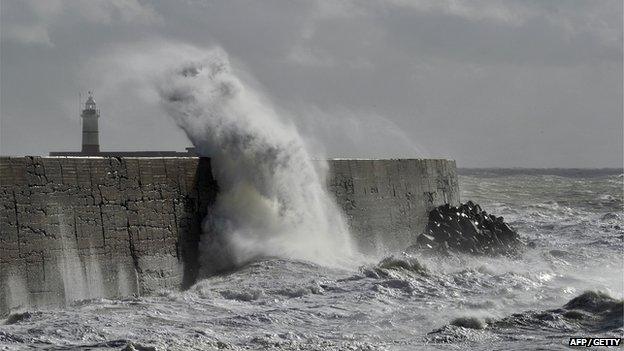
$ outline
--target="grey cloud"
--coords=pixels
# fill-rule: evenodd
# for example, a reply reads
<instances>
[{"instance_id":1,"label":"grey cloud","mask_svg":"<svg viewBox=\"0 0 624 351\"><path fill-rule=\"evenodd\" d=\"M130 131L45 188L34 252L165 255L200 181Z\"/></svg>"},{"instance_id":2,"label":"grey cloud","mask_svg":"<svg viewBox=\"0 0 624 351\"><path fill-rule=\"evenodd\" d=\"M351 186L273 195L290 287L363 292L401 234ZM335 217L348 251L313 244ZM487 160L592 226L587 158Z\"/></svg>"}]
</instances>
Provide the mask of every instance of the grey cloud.
<instances>
[{"instance_id":1,"label":"grey cloud","mask_svg":"<svg viewBox=\"0 0 624 351\"><path fill-rule=\"evenodd\" d=\"M162 19L151 7L136 0L74 0L70 1L54 0L24 0L20 1L3 1L2 6L2 18L3 24L2 39L27 44L43 44L49 46L53 45L49 31L59 24L67 24L94 23L112 25L119 23L150 24L157 23Z\"/></svg>"},{"instance_id":2,"label":"grey cloud","mask_svg":"<svg viewBox=\"0 0 624 351\"><path fill-rule=\"evenodd\" d=\"M74 13L82 13L61 1L38 10L20 3L15 5L2 2L1 153L46 153L50 150L75 148L80 143L75 106L77 89L94 89L103 113L102 142L107 149L181 149L189 143L157 106L149 105L150 93L123 79L125 73L110 68L112 60L129 58L153 42L180 43L181 47L223 47L240 73L260 89L311 138L324 147L329 156L361 156L366 153L389 157L417 152L456 158L462 166L622 166L622 3L618 1L402 1L270 1L244 1L119 1L110 4L138 4L144 20L129 20L107 6L102 21L84 12L80 20L70 20ZM17 41L10 32L21 25L29 26ZM17 137L19 130L32 131L25 137ZM351 139L339 137L357 130Z\"/></svg>"}]
</instances>

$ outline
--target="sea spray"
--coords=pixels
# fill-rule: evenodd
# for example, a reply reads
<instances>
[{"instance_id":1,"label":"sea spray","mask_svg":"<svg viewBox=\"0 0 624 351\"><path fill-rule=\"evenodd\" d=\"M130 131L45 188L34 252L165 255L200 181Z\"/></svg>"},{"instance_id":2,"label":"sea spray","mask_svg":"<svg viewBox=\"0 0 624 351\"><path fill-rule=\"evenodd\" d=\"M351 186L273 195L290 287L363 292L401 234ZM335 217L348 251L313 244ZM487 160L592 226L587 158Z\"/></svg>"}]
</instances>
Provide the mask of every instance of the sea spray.
<instances>
[{"instance_id":1,"label":"sea spray","mask_svg":"<svg viewBox=\"0 0 624 351\"><path fill-rule=\"evenodd\" d=\"M294 125L280 118L268 102L233 73L226 54L222 50L216 49L195 61L188 61L170 69L156 83L162 104L167 112L185 132L200 154L211 158L214 176L219 184L219 194L204 223L204 234L201 240L202 270L209 274L238 266L260 256L279 256L307 260L322 264L337 264L345 261L352 253L349 232L341 213L325 188L325 164L314 160Z\"/></svg>"}]
</instances>

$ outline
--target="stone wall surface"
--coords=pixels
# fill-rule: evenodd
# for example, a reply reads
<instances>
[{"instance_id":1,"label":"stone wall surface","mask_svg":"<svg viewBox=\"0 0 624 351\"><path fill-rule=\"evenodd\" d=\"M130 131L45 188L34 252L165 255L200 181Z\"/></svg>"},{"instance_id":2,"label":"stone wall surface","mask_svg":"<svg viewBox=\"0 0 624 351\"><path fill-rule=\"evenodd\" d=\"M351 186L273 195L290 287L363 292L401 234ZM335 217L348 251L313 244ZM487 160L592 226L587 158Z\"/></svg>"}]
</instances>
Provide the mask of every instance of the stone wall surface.
<instances>
[{"instance_id":1,"label":"stone wall surface","mask_svg":"<svg viewBox=\"0 0 624 351\"><path fill-rule=\"evenodd\" d=\"M366 252L381 254L403 249L415 243L416 238L424 229L427 223L429 210L446 203L459 206L459 189L455 161L440 159L411 159L375 160L333 159L329 161L328 185L330 190L336 197L338 203L345 213L351 229L361 249Z\"/></svg>"},{"instance_id":2,"label":"stone wall surface","mask_svg":"<svg viewBox=\"0 0 624 351\"><path fill-rule=\"evenodd\" d=\"M197 248L202 220L215 197L217 188L212 176L209 160L196 158L54 158L26 157L10 158L2 157L0 164L0 313L19 306L39 306L60 305L73 300L102 297L115 297L149 293L161 288L177 288L186 286L194 281L197 268Z\"/></svg>"},{"instance_id":3,"label":"stone wall surface","mask_svg":"<svg viewBox=\"0 0 624 351\"><path fill-rule=\"evenodd\" d=\"M21 306L60 306L75 300L103 297L113 298L137 294L148 294L162 288L170 289L185 288L194 282L198 271L198 246L202 221L215 199L218 187L213 178L209 159L192 157L164 158L73 157L0 157L0 315ZM459 194L454 160L329 160L328 186L343 210L360 246L367 251L401 249L411 244L425 227L429 210L444 203L459 204Z\"/></svg>"}]
</instances>

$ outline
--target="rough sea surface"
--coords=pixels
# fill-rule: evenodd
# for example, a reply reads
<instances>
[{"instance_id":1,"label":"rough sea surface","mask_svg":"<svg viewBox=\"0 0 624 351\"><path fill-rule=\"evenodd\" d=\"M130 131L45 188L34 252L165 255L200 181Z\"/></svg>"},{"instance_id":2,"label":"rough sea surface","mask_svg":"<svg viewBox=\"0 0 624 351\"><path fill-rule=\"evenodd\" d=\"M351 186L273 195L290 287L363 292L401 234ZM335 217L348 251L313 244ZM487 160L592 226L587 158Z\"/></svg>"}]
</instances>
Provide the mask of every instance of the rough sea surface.
<instances>
[{"instance_id":1,"label":"rough sea surface","mask_svg":"<svg viewBox=\"0 0 624 351\"><path fill-rule=\"evenodd\" d=\"M163 292L156 296L109 300L80 301L61 310L25 310L0 321L0 349L19 349L166 350L231 350L254 349L303 350L360 350L471 349L484 350L567 349L569 336L623 336L622 303L624 292L624 250L623 179L621 170L464 170L460 179L462 201L473 200L489 212L504 217L530 246L517 257L477 257L458 254L436 255L410 250L387 257L369 257L354 263L352 268L322 267L311 263L272 258L257 261L227 274L203 279L185 292Z\"/></svg>"}]
</instances>

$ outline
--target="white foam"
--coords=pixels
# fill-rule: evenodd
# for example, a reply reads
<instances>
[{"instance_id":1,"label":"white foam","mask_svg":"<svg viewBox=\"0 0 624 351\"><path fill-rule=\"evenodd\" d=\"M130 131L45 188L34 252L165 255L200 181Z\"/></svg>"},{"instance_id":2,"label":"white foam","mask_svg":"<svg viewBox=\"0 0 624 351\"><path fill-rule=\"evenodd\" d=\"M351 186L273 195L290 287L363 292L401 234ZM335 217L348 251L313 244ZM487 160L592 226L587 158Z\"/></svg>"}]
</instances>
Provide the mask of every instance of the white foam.
<instances>
[{"instance_id":1,"label":"white foam","mask_svg":"<svg viewBox=\"0 0 624 351\"><path fill-rule=\"evenodd\" d=\"M202 239L203 266L209 270L241 264L258 256L282 256L308 260L324 264L335 264L351 254L351 243L347 226L332 198L328 194L324 186L326 165L313 161L303 140L293 125L281 119L267 101L233 74L227 56L221 49L208 50L198 57L188 57L172 67L158 79L157 88L164 107L189 137L200 155L212 157L213 173L219 185L218 197L204 225L206 233Z\"/></svg>"}]
</instances>

